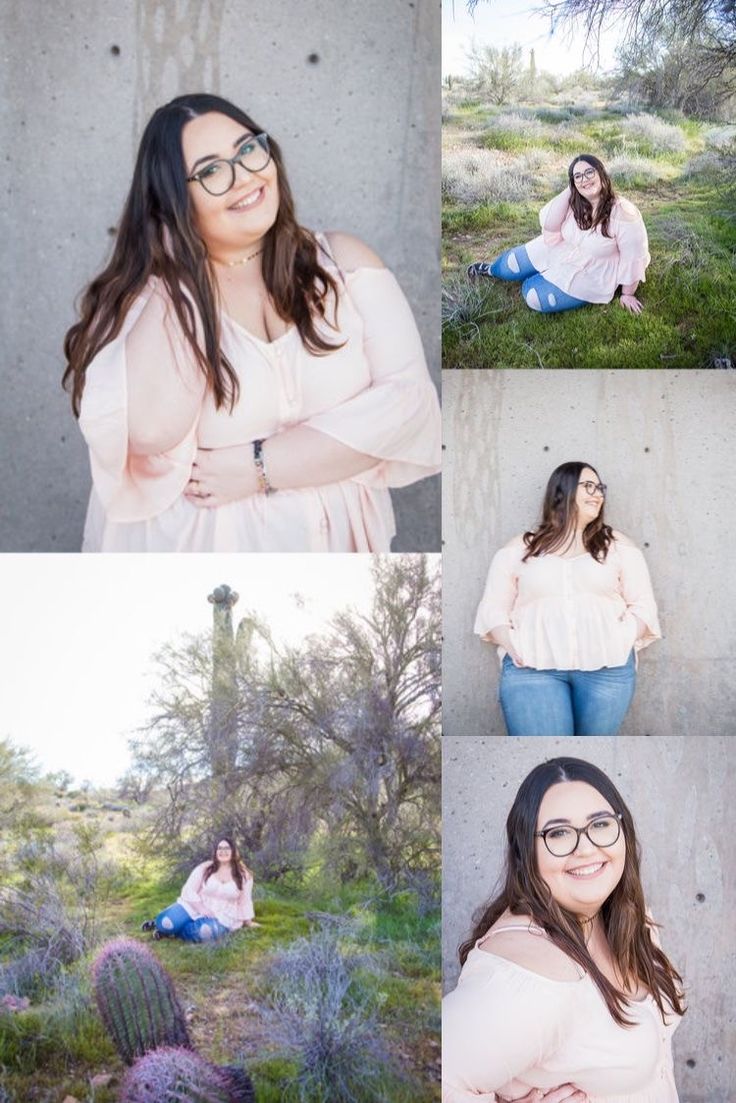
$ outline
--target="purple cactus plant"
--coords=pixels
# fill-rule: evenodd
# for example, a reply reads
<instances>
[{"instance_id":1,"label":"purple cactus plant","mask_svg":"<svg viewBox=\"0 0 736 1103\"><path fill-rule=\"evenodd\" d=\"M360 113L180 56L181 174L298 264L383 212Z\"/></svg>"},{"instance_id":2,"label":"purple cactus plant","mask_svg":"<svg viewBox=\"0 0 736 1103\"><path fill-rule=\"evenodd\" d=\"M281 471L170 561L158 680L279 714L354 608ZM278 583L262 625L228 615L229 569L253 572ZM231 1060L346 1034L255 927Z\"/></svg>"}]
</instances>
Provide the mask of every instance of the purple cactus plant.
<instances>
[{"instance_id":1,"label":"purple cactus plant","mask_svg":"<svg viewBox=\"0 0 736 1103\"><path fill-rule=\"evenodd\" d=\"M92 966L92 977L96 1002L102 1019L124 1063L131 1065L137 1058L158 1047L177 1047L192 1050L183 1010L175 993L171 978L152 953L144 946L130 939L121 938L111 941L104 946Z\"/></svg>"},{"instance_id":2,"label":"purple cactus plant","mask_svg":"<svg viewBox=\"0 0 736 1103\"><path fill-rule=\"evenodd\" d=\"M225 1071L210 1064L189 1049L168 1047L155 1050L138 1060L127 1073L121 1088L120 1103L180 1103L184 1100L188 1103L239 1103L243 1096L236 1095Z\"/></svg>"}]
</instances>

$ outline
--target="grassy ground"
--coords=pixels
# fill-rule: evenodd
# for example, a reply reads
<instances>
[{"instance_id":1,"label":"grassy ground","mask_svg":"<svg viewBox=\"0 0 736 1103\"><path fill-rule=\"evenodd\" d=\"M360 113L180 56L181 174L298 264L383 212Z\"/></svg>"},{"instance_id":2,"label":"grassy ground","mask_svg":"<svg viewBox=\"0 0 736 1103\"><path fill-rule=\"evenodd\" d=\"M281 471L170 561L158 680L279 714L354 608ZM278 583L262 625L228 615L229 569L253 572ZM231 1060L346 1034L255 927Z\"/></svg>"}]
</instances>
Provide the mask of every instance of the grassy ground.
<instances>
[{"instance_id":1,"label":"grassy ground","mask_svg":"<svg viewBox=\"0 0 736 1103\"><path fill-rule=\"evenodd\" d=\"M405 1076L404 1085L394 1084L383 1098L401 1103L428 1103L439 1099L439 915L419 916L411 894L385 901L375 898L376 886L354 885L328 890L316 882L279 888L257 887L256 909L261 928L242 930L220 945L189 945L174 941L153 942L139 931L139 924L176 898L181 884L153 871L136 879L105 906L104 936L124 934L145 940L171 974L186 1012L196 1048L207 1058L222 1064L244 1062L255 1082L258 1103L281 1101L284 1080L295 1072L297 1066L278 1051L271 1039L264 1012L269 991L266 969L270 956L313 929L312 912L329 912L356 917L359 948L378 954L383 966L379 973L361 975L360 984L377 1008L395 1060ZM60 994L22 1012L0 1015L0 1102L61 1103L68 1095L83 1103L112 1103L116 1100L122 1066L101 1025L89 997L89 960L70 970Z\"/></svg>"},{"instance_id":2,"label":"grassy ground","mask_svg":"<svg viewBox=\"0 0 736 1103\"><path fill-rule=\"evenodd\" d=\"M721 128L678 117L639 116L632 120L608 108L555 109L548 107L498 109L466 99L452 105L443 125L443 262L446 304L443 346L443 367L556 368L691 368L736 366L736 220L717 152L727 147L736 128ZM641 316L630 315L617 302L550 316L537 315L523 304L518 285L487 279L476 293L469 292L464 272L470 261L492 259L509 247L539 234L538 210L565 185L567 163L579 151L597 154L610 166L617 191L634 202L642 212L649 233L652 261L638 295L645 307Z\"/></svg>"}]
</instances>

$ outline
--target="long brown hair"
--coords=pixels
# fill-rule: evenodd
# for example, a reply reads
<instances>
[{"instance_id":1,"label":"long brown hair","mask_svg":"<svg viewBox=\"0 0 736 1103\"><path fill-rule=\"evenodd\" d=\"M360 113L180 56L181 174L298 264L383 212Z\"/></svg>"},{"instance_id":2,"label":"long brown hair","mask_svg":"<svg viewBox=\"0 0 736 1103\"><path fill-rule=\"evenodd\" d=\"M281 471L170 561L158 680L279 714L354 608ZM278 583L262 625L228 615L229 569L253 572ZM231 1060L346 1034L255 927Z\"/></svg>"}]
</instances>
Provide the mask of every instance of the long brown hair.
<instances>
[{"instance_id":1,"label":"long brown hair","mask_svg":"<svg viewBox=\"0 0 736 1103\"><path fill-rule=\"evenodd\" d=\"M604 165L597 157L587 154L577 155L569 167L568 174L571 193L570 204L577 225L583 230L592 229L600 225L602 235L610 238L609 223L616 197L611 179ZM579 161L585 161L597 170L601 183L601 192L595 216L593 214L593 207L589 200L578 191L573 178L575 166Z\"/></svg>"},{"instance_id":2,"label":"long brown hair","mask_svg":"<svg viewBox=\"0 0 736 1103\"><path fill-rule=\"evenodd\" d=\"M654 998L665 1021L665 999L677 1014L684 1014L682 979L652 938L650 930L658 925L647 917L640 875L640 851L631 814L615 786L598 767L577 758L561 757L538 764L522 782L507 819L507 846L504 888L484 908L470 938L459 949L460 963L464 964L470 950L507 909L513 914L528 916L547 933L551 941L585 970L597 986L614 1020L620 1025L633 1025L625 1014L630 1002L601 972L587 950L580 924L574 914L559 905L539 873L536 858L535 836L540 804L550 786L565 781L583 781L598 790L615 812L620 814L626 846L626 857L622 878L600 910L611 953L626 987L644 984Z\"/></svg>"},{"instance_id":3,"label":"long brown hair","mask_svg":"<svg viewBox=\"0 0 736 1103\"><path fill-rule=\"evenodd\" d=\"M226 836L220 836L214 842L211 862L204 871L203 884L219 869L219 863L217 855L217 849L221 841L227 843L231 849L231 857L230 864L232 877L239 890L242 890L244 879L252 879L252 874L241 857L233 839Z\"/></svg>"},{"instance_id":4,"label":"long brown hair","mask_svg":"<svg viewBox=\"0 0 736 1103\"><path fill-rule=\"evenodd\" d=\"M236 373L220 346L219 297L213 268L193 217L181 140L182 131L187 122L210 111L224 114L255 134L263 131L254 120L228 101L208 93L180 96L154 112L143 134L112 257L104 271L90 283L80 301L80 321L70 328L63 343L67 362L62 385L71 392L73 412L79 417L86 370L96 354L119 334L128 310L151 276L159 276L172 303L177 320L206 379L218 409L227 402L231 408L240 393ZM276 220L265 236L262 263L263 278L271 300L280 318L295 325L305 346L313 353L327 353L340 346L327 343L316 327L316 318L326 321L328 299L337 305L337 282L320 263L316 238L296 222L294 204L279 145L269 136L269 145L278 174L279 206ZM201 341L197 336L198 322L201 327Z\"/></svg>"},{"instance_id":5,"label":"long brown hair","mask_svg":"<svg viewBox=\"0 0 736 1103\"><path fill-rule=\"evenodd\" d=\"M542 520L536 529L525 533L523 537L527 550L521 561L563 548L570 537L574 527L577 508L575 500L581 473L586 467L594 471L598 480L599 476L591 464L581 461L571 461L558 466L551 475L546 488L542 511ZM598 514L583 530L582 539L585 548L597 562L604 563L614 534L613 529L604 522L604 501Z\"/></svg>"}]
</instances>

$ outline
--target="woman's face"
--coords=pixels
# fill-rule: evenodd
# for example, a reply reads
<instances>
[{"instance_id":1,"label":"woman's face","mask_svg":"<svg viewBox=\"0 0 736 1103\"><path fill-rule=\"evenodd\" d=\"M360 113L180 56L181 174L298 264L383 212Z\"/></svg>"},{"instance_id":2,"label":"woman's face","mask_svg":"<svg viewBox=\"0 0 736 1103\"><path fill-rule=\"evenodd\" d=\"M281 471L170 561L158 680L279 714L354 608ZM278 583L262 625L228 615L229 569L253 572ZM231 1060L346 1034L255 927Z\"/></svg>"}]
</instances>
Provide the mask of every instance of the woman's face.
<instances>
[{"instance_id":1,"label":"woman's face","mask_svg":"<svg viewBox=\"0 0 736 1103\"><path fill-rule=\"evenodd\" d=\"M541 837L536 838L536 855L539 874L548 886L555 901L565 909L581 916L594 916L611 894L623 875L626 853L625 839L622 830L616 842L606 847L592 843L586 834L581 834L575 850L564 856L552 855ZM608 802L594 787L583 781L559 782L548 789L540 805L537 827L539 833L549 826L556 827L558 839L561 828L571 825L578 828L594 824L590 835L614 833L609 825L615 814ZM551 846L555 847L555 839L548 837Z\"/></svg>"},{"instance_id":2,"label":"woman's face","mask_svg":"<svg viewBox=\"0 0 736 1103\"><path fill-rule=\"evenodd\" d=\"M578 192L592 203L600 196L602 188L602 181L600 175L593 165L584 160L580 160L573 166L573 183Z\"/></svg>"},{"instance_id":3,"label":"woman's face","mask_svg":"<svg viewBox=\"0 0 736 1103\"><path fill-rule=\"evenodd\" d=\"M277 217L279 202L278 174L275 163L271 160L261 171L251 172L239 165L235 165L235 180L230 190L221 195L210 195L198 181L188 182L197 227L212 257L231 260L233 252L256 248ZM182 130L182 146L187 176L192 176L214 159L230 159L237 153L251 132L240 123L223 114L210 112L189 121Z\"/></svg>"},{"instance_id":4,"label":"woman's face","mask_svg":"<svg viewBox=\"0 0 736 1103\"><path fill-rule=\"evenodd\" d=\"M582 469L579 479L575 500L578 516L584 527L594 520L600 512L604 502L604 497L598 489L590 489L593 487L597 488L600 483L598 474L592 468L586 467Z\"/></svg>"},{"instance_id":5,"label":"woman's face","mask_svg":"<svg viewBox=\"0 0 736 1103\"><path fill-rule=\"evenodd\" d=\"M232 849L229 843L225 840L220 840L217 845L216 852L217 860L219 864L226 864L230 862L232 857Z\"/></svg>"}]
</instances>

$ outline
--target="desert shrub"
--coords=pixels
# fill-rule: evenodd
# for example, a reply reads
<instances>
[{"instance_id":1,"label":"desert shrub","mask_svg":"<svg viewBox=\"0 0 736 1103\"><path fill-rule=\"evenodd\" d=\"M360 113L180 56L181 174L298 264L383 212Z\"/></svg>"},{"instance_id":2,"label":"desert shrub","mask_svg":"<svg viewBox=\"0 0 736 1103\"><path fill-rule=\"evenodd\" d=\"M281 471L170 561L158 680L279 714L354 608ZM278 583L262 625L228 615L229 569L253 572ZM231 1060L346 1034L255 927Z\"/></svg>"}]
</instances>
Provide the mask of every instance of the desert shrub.
<instances>
[{"instance_id":1,"label":"desert shrub","mask_svg":"<svg viewBox=\"0 0 736 1103\"><path fill-rule=\"evenodd\" d=\"M608 171L614 183L636 186L645 186L670 177L670 173L666 166L646 158L627 156L620 156L613 159L608 165Z\"/></svg>"},{"instance_id":2,"label":"desert shrub","mask_svg":"<svg viewBox=\"0 0 736 1103\"><path fill-rule=\"evenodd\" d=\"M479 202L518 201L528 198L534 183L532 174L501 160L495 151L476 149L450 149L444 153L442 167L442 189L444 197L460 203L470 204Z\"/></svg>"},{"instance_id":3,"label":"desert shrub","mask_svg":"<svg viewBox=\"0 0 736 1103\"><path fill-rule=\"evenodd\" d=\"M705 131L703 136L707 146L711 147L718 150L728 150L736 144L736 125L728 125L719 127L712 127Z\"/></svg>"},{"instance_id":4,"label":"desert shrub","mask_svg":"<svg viewBox=\"0 0 736 1103\"><path fill-rule=\"evenodd\" d=\"M486 283L472 282L463 274L454 276L443 286L441 308L443 330L452 331L465 340L479 336L481 323L490 321L499 308L493 308L488 300L492 289Z\"/></svg>"},{"instance_id":5,"label":"desert shrub","mask_svg":"<svg viewBox=\"0 0 736 1103\"><path fill-rule=\"evenodd\" d=\"M309 1103L314 1100L338 1099L343 1103L363 1103L383 1097L380 1086L396 1075L389 1050L381 1035L371 998L360 984L359 973L367 967L376 972L377 962L365 955L350 954L342 946L351 929L345 923L333 922L309 937L297 941L274 957L268 970L271 1009L269 1015L277 1042L298 1061L299 1072L283 1085L283 1099Z\"/></svg>"},{"instance_id":6,"label":"desert shrub","mask_svg":"<svg viewBox=\"0 0 736 1103\"><path fill-rule=\"evenodd\" d=\"M627 116L622 123L624 136L635 143L641 151L652 154L673 153L682 153L686 147L686 139L680 127L668 123L656 116L645 113Z\"/></svg>"}]
</instances>

